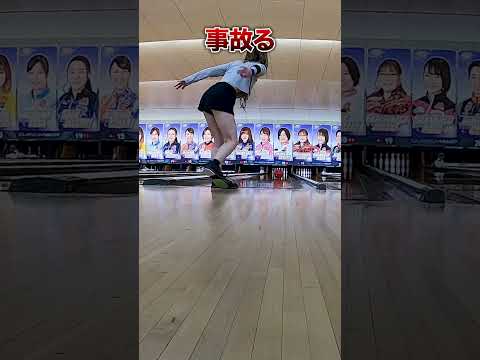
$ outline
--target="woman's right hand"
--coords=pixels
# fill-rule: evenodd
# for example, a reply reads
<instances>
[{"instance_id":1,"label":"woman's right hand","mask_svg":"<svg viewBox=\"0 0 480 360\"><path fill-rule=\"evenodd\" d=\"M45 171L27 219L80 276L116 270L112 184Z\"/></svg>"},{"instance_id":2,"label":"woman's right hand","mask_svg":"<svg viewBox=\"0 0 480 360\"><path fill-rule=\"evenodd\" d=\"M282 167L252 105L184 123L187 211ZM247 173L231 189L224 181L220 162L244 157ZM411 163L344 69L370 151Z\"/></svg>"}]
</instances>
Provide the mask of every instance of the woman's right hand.
<instances>
[{"instance_id":1,"label":"woman's right hand","mask_svg":"<svg viewBox=\"0 0 480 360\"><path fill-rule=\"evenodd\" d=\"M184 89L187 85L187 83L183 80L181 81L179 81L175 86L176 89Z\"/></svg>"}]
</instances>

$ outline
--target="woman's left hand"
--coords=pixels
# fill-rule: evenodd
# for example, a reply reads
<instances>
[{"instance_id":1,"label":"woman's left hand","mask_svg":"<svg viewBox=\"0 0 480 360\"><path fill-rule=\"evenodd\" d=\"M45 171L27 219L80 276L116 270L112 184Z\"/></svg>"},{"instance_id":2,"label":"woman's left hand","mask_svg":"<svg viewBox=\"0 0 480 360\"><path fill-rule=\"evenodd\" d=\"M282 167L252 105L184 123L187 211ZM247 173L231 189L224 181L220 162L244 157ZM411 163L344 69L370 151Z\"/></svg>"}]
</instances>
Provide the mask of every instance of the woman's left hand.
<instances>
[{"instance_id":1,"label":"woman's left hand","mask_svg":"<svg viewBox=\"0 0 480 360\"><path fill-rule=\"evenodd\" d=\"M241 77L246 78L250 78L252 75L252 70L249 68L247 67L243 67L238 71L238 75L239 73Z\"/></svg>"},{"instance_id":2,"label":"woman's left hand","mask_svg":"<svg viewBox=\"0 0 480 360\"><path fill-rule=\"evenodd\" d=\"M178 82L175 86L176 89L181 89L183 90L187 85L186 81L182 80Z\"/></svg>"}]
</instances>

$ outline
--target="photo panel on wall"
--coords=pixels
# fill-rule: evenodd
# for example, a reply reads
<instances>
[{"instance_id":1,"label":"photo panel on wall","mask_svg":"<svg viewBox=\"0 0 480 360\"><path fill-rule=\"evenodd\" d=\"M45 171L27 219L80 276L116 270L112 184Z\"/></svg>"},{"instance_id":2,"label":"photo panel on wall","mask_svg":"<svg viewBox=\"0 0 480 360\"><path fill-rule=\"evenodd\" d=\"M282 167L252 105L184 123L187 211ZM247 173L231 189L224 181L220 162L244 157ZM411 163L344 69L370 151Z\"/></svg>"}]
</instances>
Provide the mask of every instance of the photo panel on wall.
<instances>
[{"instance_id":1,"label":"photo panel on wall","mask_svg":"<svg viewBox=\"0 0 480 360\"><path fill-rule=\"evenodd\" d=\"M95 131L99 129L98 115L99 105L98 70L98 63L99 51L97 47L70 47L66 46L59 49L59 75L57 78L57 117L58 125L60 130L72 130Z\"/></svg>"},{"instance_id":2,"label":"photo panel on wall","mask_svg":"<svg viewBox=\"0 0 480 360\"><path fill-rule=\"evenodd\" d=\"M151 124L146 125L146 136L145 134L146 139L147 159L158 160L163 160L164 156L162 140L164 137L164 127L163 123L157 121Z\"/></svg>"},{"instance_id":3,"label":"photo panel on wall","mask_svg":"<svg viewBox=\"0 0 480 360\"><path fill-rule=\"evenodd\" d=\"M275 162L285 163L289 163L293 161L292 145L293 141L293 136L292 138L293 130L293 124L274 124L274 158Z\"/></svg>"},{"instance_id":4,"label":"photo panel on wall","mask_svg":"<svg viewBox=\"0 0 480 360\"><path fill-rule=\"evenodd\" d=\"M411 133L411 109L412 105L411 94L411 52L407 49L385 49L375 48L368 50L368 82L366 101L366 124L367 134L378 136L401 136L408 137Z\"/></svg>"},{"instance_id":5,"label":"photo panel on wall","mask_svg":"<svg viewBox=\"0 0 480 360\"><path fill-rule=\"evenodd\" d=\"M0 130L15 130L17 127L16 114L17 100L16 96L17 88L17 78L16 74L17 68L17 48L0 48L0 125Z\"/></svg>"},{"instance_id":6,"label":"photo panel on wall","mask_svg":"<svg viewBox=\"0 0 480 360\"><path fill-rule=\"evenodd\" d=\"M440 138L456 138L457 134L456 99L456 52L445 50L431 50L417 49L413 51L413 96L412 119L412 137L417 139Z\"/></svg>"},{"instance_id":7,"label":"photo panel on wall","mask_svg":"<svg viewBox=\"0 0 480 360\"><path fill-rule=\"evenodd\" d=\"M458 52L458 57L457 82L458 86L457 93L457 106L459 118L459 124L458 128L460 137L477 141L475 145L480 146L480 57L480 51L465 51Z\"/></svg>"},{"instance_id":8,"label":"photo panel on wall","mask_svg":"<svg viewBox=\"0 0 480 360\"><path fill-rule=\"evenodd\" d=\"M342 126L346 135L363 136L366 134L365 119L365 112L364 108L366 76L365 75L365 50L361 48L342 48L341 65L341 120Z\"/></svg>"},{"instance_id":9,"label":"photo panel on wall","mask_svg":"<svg viewBox=\"0 0 480 360\"><path fill-rule=\"evenodd\" d=\"M101 129L118 129L129 130L136 129L139 115L138 86L139 77L138 72L138 47L133 46L127 47L104 46L101 50L101 72L102 76L101 83L100 120L100 125Z\"/></svg>"},{"instance_id":10,"label":"photo panel on wall","mask_svg":"<svg viewBox=\"0 0 480 360\"><path fill-rule=\"evenodd\" d=\"M312 163L312 155L313 151L312 138L312 125L308 124L295 124L293 127L293 159L294 163L304 165Z\"/></svg>"},{"instance_id":11,"label":"photo panel on wall","mask_svg":"<svg viewBox=\"0 0 480 360\"><path fill-rule=\"evenodd\" d=\"M56 86L57 64L57 47L51 46L47 47L25 47L20 49L18 58L19 62L17 68L18 87L17 96L17 117L19 130L40 131L58 131L59 127L57 122L56 111Z\"/></svg>"}]
</instances>

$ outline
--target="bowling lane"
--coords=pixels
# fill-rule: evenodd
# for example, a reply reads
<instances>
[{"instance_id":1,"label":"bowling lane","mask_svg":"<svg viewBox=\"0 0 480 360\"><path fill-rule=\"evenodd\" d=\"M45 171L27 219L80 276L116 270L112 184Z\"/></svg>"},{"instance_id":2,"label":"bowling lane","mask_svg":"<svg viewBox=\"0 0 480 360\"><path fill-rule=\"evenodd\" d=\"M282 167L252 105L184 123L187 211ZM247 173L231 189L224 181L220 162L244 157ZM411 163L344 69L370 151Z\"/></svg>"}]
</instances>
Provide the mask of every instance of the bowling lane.
<instances>
[{"instance_id":1,"label":"bowling lane","mask_svg":"<svg viewBox=\"0 0 480 360\"><path fill-rule=\"evenodd\" d=\"M392 150L388 151L374 148L368 150L365 157L366 164L385 173L385 183L384 187L387 188L387 183L393 185L399 190L403 190L409 193L408 188L412 180L420 187L424 186L430 188L433 192L440 191L444 193L445 201L456 203L476 204L480 204L480 179L479 164L473 163L448 163L443 161L443 155L439 164L438 160L422 160L422 151L417 149L403 150ZM364 172L365 167L357 156L355 165L352 169L353 173L357 171ZM355 178L362 176L354 173L352 178L347 185L347 188L356 182ZM352 175L349 167L347 166L347 177ZM375 177L370 170L368 177ZM412 157L414 159L413 163L410 163ZM396 193L401 196L401 191Z\"/></svg>"},{"instance_id":2,"label":"bowling lane","mask_svg":"<svg viewBox=\"0 0 480 360\"><path fill-rule=\"evenodd\" d=\"M480 173L471 168L459 169L438 169L431 165L421 165L421 152L410 150L410 152L403 150L388 151L372 148L363 153L359 151L350 151L345 157L348 163L344 166L342 176L345 181L343 188L344 200L377 201L395 200L410 201L422 201L432 203L442 203L446 201L455 203L480 204ZM410 163L412 156L416 161Z\"/></svg>"},{"instance_id":3,"label":"bowling lane","mask_svg":"<svg viewBox=\"0 0 480 360\"><path fill-rule=\"evenodd\" d=\"M138 307L138 244L131 239L138 239L138 229L135 225L138 214L138 195L81 195L16 193L0 192L0 226L3 236L0 241L0 295L2 299L0 305L0 359L101 359L107 354L118 358L137 357L128 349L136 349L130 341L137 337L138 320L130 310ZM103 354L93 353L91 349L99 349L98 343L104 344Z\"/></svg>"},{"instance_id":4,"label":"bowling lane","mask_svg":"<svg viewBox=\"0 0 480 360\"><path fill-rule=\"evenodd\" d=\"M410 149L412 157L401 156L401 150L387 156L387 151L373 148L363 154L359 151L348 157L343 186L342 209L342 293L343 319L348 319L342 330L348 342L341 345L349 352L342 354L347 358L354 358L359 352L370 358L390 360L435 358L442 359L460 358L465 359L477 359L480 355L478 345L472 334L478 334L478 323L480 316L477 306L479 299L477 292L475 271L479 260L478 244L473 244L471 240L478 231L477 221L478 205L465 197L466 191L477 191L476 180L466 174L445 172L443 178L437 176L430 166L422 166L421 155ZM418 196L418 187L446 191L445 201L432 204ZM409 159L415 161L402 169L402 160ZM454 195L458 191L465 196ZM409 186L413 180L416 186Z\"/></svg>"},{"instance_id":5,"label":"bowling lane","mask_svg":"<svg viewBox=\"0 0 480 360\"><path fill-rule=\"evenodd\" d=\"M357 353L365 354L366 358L383 360L410 359L480 359L478 343L478 324L480 320L477 271L480 258L479 242L473 240L478 229L478 207L464 204L447 203L442 207L424 206L418 203L396 201L379 203L342 202L342 294L343 318L349 320L342 329L348 342L341 345L350 351L343 356L354 359Z\"/></svg>"},{"instance_id":6,"label":"bowling lane","mask_svg":"<svg viewBox=\"0 0 480 360\"><path fill-rule=\"evenodd\" d=\"M332 173L328 174L312 174L312 170L303 168L289 169L285 168L275 168L271 171L258 173L225 173L225 175L238 184L240 188L275 189L299 189L314 186L317 179L321 183L329 183L329 190L340 190L340 181L339 174ZM150 171L141 173L139 183L145 186L170 186L185 187L196 186L211 187L211 181L208 176L193 171L189 172L156 172ZM299 176L291 175L292 171ZM316 181L309 181L314 179Z\"/></svg>"},{"instance_id":7,"label":"bowling lane","mask_svg":"<svg viewBox=\"0 0 480 360\"><path fill-rule=\"evenodd\" d=\"M171 187L140 186L140 359L219 359L314 358L339 360L340 335L340 191L315 191L310 186L299 189L245 188L234 191L213 191L207 186Z\"/></svg>"},{"instance_id":8,"label":"bowling lane","mask_svg":"<svg viewBox=\"0 0 480 360\"><path fill-rule=\"evenodd\" d=\"M416 177L416 180L423 183L428 184L445 192L449 201L462 203L475 204L480 204L480 179L478 175L467 170L465 171L458 170L445 172L436 170L431 168L426 168L419 172Z\"/></svg>"}]
</instances>

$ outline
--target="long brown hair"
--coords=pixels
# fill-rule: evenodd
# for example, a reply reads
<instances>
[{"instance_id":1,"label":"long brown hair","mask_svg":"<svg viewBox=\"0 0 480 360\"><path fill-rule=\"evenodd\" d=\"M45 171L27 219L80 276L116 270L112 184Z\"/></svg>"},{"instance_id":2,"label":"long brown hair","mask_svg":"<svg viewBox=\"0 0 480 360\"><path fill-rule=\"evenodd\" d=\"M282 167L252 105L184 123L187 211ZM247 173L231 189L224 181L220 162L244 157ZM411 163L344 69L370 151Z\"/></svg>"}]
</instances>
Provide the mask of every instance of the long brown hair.
<instances>
[{"instance_id":1,"label":"long brown hair","mask_svg":"<svg viewBox=\"0 0 480 360\"><path fill-rule=\"evenodd\" d=\"M254 48L251 52L247 52L244 59L244 62L256 62L262 64L267 68L268 68L269 58L268 60L268 55L266 52L262 52L260 51L256 48ZM246 104L248 100L249 94L245 94L240 97L240 106L245 112L246 106Z\"/></svg>"},{"instance_id":2,"label":"long brown hair","mask_svg":"<svg viewBox=\"0 0 480 360\"><path fill-rule=\"evenodd\" d=\"M140 135L139 144L142 144L140 145L144 144L144 132L142 128L143 127L139 127L139 131Z\"/></svg>"},{"instance_id":3,"label":"long brown hair","mask_svg":"<svg viewBox=\"0 0 480 360\"><path fill-rule=\"evenodd\" d=\"M249 127L243 127L240 132L239 136L238 143L243 143L241 136L245 133L249 136L248 137L247 143L252 144L253 144L253 138L251 130Z\"/></svg>"},{"instance_id":4,"label":"long brown hair","mask_svg":"<svg viewBox=\"0 0 480 360\"><path fill-rule=\"evenodd\" d=\"M5 82L2 84L1 88L5 93L9 93L11 89L12 82L12 78L10 65L7 58L5 56L1 55L0 56L0 67L5 73Z\"/></svg>"},{"instance_id":5,"label":"long brown hair","mask_svg":"<svg viewBox=\"0 0 480 360\"><path fill-rule=\"evenodd\" d=\"M255 48L250 52L247 52L244 59L244 62L257 62L262 64L268 67L268 55L266 52L262 52Z\"/></svg>"}]
</instances>

